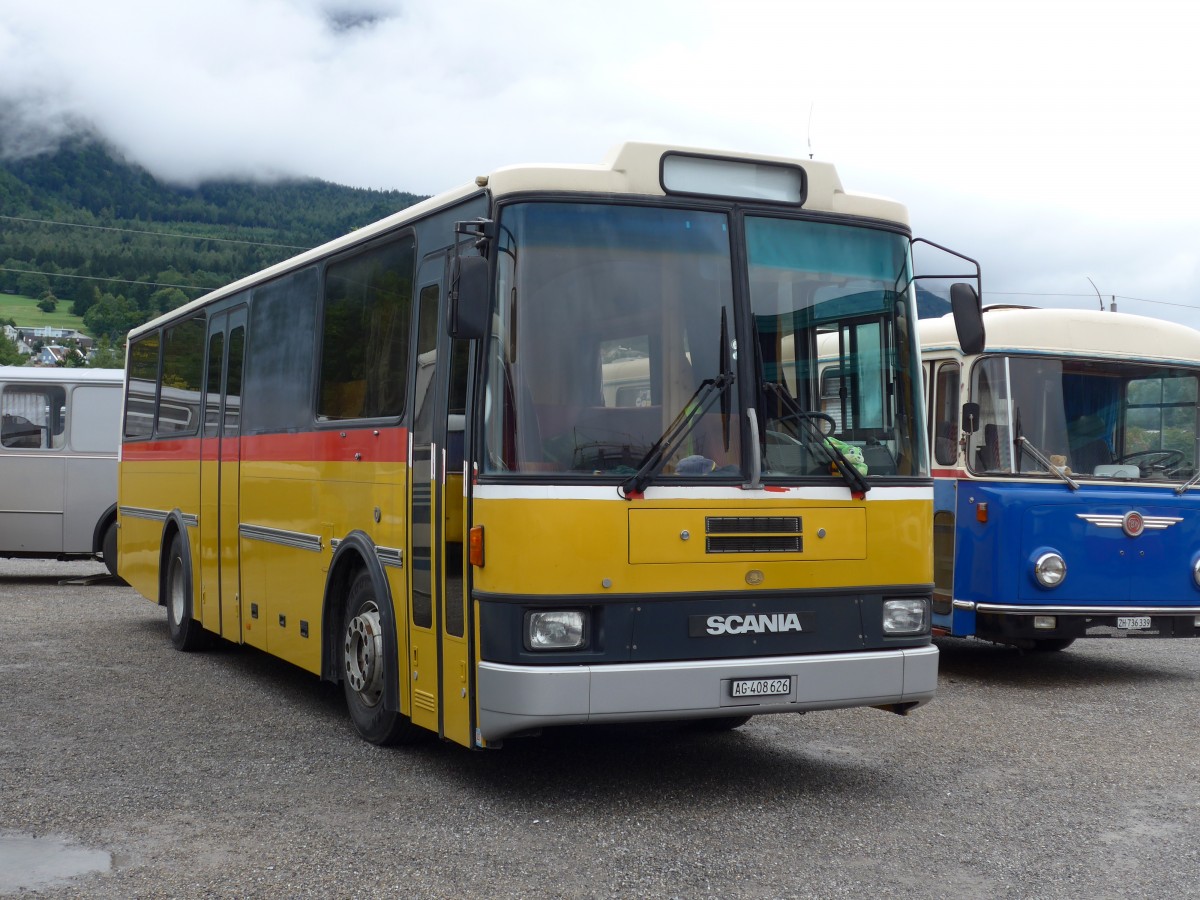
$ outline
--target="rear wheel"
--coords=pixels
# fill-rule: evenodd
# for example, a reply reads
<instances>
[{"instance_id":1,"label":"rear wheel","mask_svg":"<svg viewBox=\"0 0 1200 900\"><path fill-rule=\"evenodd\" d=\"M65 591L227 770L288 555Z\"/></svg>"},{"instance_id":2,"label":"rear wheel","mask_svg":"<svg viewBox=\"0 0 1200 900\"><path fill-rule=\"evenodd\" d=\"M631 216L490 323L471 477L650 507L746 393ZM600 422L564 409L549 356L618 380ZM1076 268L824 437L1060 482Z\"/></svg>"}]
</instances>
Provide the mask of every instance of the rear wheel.
<instances>
[{"instance_id":1,"label":"rear wheel","mask_svg":"<svg viewBox=\"0 0 1200 900\"><path fill-rule=\"evenodd\" d=\"M106 527L101 545L103 562L111 576L118 577L117 568L117 524L115 520Z\"/></svg>"},{"instance_id":2,"label":"rear wheel","mask_svg":"<svg viewBox=\"0 0 1200 900\"><path fill-rule=\"evenodd\" d=\"M351 584L347 597L343 628L342 681L348 709L355 729L362 738L374 744L382 746L412 741L419 732L408 718L397 711L385 709L385 685L396 677L396 660L389 658L384 649L381 607L370 574L364 570L358 573Z\"/></svg>"},{"instance_id":3,"label":"rear wheel","mask_svg":"<svg viewBox=\"0 0 1200 900\"><path fill-rule=\"evenodd\" d=\"M188 652L201 649L208 644L207 634L199 622L195 620L189 571L189 560L185 558L181 537L177 534L173 538L167 559L165 589L169 636L173 645L179 650Z\"/></svg>"}]
</instances>

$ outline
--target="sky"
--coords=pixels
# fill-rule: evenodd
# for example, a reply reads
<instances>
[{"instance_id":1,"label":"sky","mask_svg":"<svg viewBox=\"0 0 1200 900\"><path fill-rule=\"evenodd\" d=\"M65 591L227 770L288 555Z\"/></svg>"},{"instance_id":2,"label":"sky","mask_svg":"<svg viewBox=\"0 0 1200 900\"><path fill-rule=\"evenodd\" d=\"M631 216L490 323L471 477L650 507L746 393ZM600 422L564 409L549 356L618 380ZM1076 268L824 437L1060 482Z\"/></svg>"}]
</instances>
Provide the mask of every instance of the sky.
<instances>
[{"instance_id":1,"label":"sky","mask_svg":"<svg viewBox=\"0 0 1200 900\"><path fill-rule=\"evenodd\" d=\"M875 0L579 0L202 0L0 0L0 155L42 152L67 133L90 130L163 180L191 184L210 178L316 177L339 184L433 195L504 165L535 162L598 163L623 140L640 140L834 162L847 190L889 196L907 205L915 234L953 248L982 263L984 303L1117 309L1200 326L1200 107L1200 19L1180 0L1008 0L879 2Z\"/></svg>"}]
</instances>

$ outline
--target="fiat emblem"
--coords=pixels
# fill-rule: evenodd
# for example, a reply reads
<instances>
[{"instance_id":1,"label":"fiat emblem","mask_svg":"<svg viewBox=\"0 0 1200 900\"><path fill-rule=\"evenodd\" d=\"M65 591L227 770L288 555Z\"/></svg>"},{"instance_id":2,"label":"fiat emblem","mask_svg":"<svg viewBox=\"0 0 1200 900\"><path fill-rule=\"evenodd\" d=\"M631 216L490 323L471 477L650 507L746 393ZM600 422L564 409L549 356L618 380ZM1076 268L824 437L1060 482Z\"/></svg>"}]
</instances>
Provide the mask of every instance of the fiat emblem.
<instances>
[{"instance_id":1,"label":"fiat emblem","mask_svg":"<svg viewBox=\"0 0 1200 900\"><path fill-rule=\"evenodd\" d=\"M1144 532L1145 524L1143 516L1139 513L1135 511L1129 511L1124 517L1122 523L1123 531L1130 537L1137 537Z\"/></svg>"}]
</instances>

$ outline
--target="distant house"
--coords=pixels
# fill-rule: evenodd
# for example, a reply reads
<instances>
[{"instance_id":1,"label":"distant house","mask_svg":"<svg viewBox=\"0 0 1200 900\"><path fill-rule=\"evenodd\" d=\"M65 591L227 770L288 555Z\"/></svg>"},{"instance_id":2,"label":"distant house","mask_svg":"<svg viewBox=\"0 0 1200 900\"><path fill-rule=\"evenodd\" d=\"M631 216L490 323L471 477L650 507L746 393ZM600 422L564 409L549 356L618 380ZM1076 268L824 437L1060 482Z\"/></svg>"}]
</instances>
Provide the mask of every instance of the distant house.
<instances>
[{"instance_id":1,"label":"distant house","mask_svg":"<svg viewBox=\"0 0 1200 900\"><path fill-rule=\"evenodd\" d=\"M46 366L56 366L61 365L65 358L69 355L82 356L79 350L54 344L43 346L34 359L35 365Z\"/></svg>"}]
</instances>

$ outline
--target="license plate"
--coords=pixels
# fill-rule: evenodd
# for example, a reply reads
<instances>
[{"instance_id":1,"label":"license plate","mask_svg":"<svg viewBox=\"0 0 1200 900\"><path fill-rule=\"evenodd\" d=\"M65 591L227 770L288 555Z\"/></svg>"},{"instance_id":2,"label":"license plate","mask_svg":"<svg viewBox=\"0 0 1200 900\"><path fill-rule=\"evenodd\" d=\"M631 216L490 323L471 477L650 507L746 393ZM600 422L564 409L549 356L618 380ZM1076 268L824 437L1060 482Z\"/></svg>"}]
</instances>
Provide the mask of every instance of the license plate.
<instances>
[{"instance_id":1,"label":"license plate","mask_svg":"<svg viewBox=\"0 0 1200 900\"><path fill-rule=\"evenodd\" d=\"M736 680L732 682L732 696L737 697L783 695L790 694L790 678L775 678L771 679Z\"/></svg>"},{"instance_id":2,"label":"license plate","mask_svg":"<svg viewBox=\"0 0 1200 900\"><path fill-rule=\"evenodd\" d=\"M1151 617L1147 616L1138 616L1134 617L1117 617L1117 629L1147 629L1151 627Z\"/></svg>"}]
</instances>

